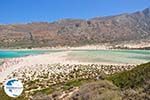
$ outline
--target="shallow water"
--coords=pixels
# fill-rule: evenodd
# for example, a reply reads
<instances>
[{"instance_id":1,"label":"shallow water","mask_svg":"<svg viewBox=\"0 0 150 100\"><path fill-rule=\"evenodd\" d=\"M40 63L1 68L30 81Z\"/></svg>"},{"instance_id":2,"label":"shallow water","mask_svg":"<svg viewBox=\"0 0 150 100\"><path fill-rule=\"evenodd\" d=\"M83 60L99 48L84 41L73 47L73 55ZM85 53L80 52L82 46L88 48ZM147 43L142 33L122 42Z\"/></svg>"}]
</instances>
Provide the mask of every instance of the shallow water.
<instances>
[{"instance_id":1,"label":"shallow water","mask_svg":"<svg viewBox=\"0 0 150 100\"><path fill-rule=\"evenodd\" d=\"M43 54L44 53L49 51L41 50L25 50L21 51L23 50L19 51L13 51L15 50L11 51L6 51L2 50L1 52L0 50L0 58L10 58L21 57L31 55Z\"/></svg>"},{"instance_id":2,"label":"shallow water","mask_svg":"<svg viewBox=\"0 0 150 100\"><path fill-rule=\"evenodd\" d=\"M75 60L81 62L99 63L103 63L120 64L139 64L143 63L150 62L150 50L74 50L70 52L69 53L67 57L67 58L71 60ZM18 51L11 50L13 51L0 51L0 57L1 59L6 58L10 58L21 57L31 55L36 55L45 53L60 52L57 50L24 50Z\"/></svg>"},{"instance_id":3,"label":"shallow water","mask_svg":"<svg viewBox=\"0 0 150 100\"><path fill-rule=\"evenodd\" d=\"M138 64L148 62L150 61L150 50L92 50L88 51L72 51L69 55L69 59L72 59L77 60L83 62L92 62L107 63L122 64Z\"/></svg>"}]
</instances>

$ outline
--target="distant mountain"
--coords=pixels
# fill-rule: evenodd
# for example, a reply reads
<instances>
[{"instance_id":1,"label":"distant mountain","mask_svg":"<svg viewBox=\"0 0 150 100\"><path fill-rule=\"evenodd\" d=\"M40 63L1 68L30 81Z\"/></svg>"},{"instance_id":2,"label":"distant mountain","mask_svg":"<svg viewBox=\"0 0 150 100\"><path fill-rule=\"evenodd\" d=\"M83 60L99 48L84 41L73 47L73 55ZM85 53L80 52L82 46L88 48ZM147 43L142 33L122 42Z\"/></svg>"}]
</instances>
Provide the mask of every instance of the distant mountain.
<instances>
[{"instance_id":1,"label":"distant mountain","mask_svg":"<svg viewBox=\"0 0 150 100\"><path fill-rule=\"evenodd\" d=\"M51 46L49 47L58 46L78 46L90 44L96 44L105 43L114 44L118 44L126 42L126 43L131 41L134 42L141 41L150 43L150 8L147 8L142 11L135 12L130 14L123 14L114 16L102 17L93 18L88 20L71 19L67 19L61 20L51 23L42 22L36 23L22 24L4 25L0 25L0 46L1 48L6 47L40 47Z\"/></svg>"}]
</instances>

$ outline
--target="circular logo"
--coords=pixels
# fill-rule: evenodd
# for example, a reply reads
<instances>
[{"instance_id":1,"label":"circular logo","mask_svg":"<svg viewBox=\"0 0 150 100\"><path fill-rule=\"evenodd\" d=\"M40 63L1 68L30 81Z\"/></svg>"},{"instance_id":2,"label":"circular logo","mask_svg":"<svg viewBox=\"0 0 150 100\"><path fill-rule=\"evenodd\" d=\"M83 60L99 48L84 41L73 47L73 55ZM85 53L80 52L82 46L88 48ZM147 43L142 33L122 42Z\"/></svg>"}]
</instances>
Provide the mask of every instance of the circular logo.
<instances>
[{"instance_id":1,"label":"circular logo","mask_svg":"<svg viewBox=\"0 0 150 100\"><path fill-rule=\"evenodd\" d=\"M7 80L4 84L4 90L7 95L11 97L16 97L20 96L23 91L23 85L21 81L17 79L11 79Z\"/></svg>"}]
</instances>

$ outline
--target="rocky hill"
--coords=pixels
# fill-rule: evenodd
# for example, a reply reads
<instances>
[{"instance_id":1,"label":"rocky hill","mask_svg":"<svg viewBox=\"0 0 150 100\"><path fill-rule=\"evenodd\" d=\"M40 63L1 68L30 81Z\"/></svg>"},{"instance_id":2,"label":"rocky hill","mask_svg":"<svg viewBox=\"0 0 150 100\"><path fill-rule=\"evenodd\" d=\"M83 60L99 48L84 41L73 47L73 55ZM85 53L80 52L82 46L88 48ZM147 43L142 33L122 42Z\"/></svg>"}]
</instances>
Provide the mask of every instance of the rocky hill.
<instances>
[{"instance_id":1,"label":"rocky hill","mask_svg":"<svg viewBox=\"0 0 150 100\"><path fill-rule=\"evenodd\" d=\"M148 8L141 11L140 11L128 14L124 14L113 16L103 17L99 17L87 20L71 19L65 19L50 23L42 22L36 23L20 24L4 25L0 25L0 46L1 48L14 47L43 47L48 46L52 47L59 46L79 46L89 44L98 44L103 43L116 44L132 42L138 42L140 41L144 43L150 43L150 8Z\"/></svg>"}]
</instances>

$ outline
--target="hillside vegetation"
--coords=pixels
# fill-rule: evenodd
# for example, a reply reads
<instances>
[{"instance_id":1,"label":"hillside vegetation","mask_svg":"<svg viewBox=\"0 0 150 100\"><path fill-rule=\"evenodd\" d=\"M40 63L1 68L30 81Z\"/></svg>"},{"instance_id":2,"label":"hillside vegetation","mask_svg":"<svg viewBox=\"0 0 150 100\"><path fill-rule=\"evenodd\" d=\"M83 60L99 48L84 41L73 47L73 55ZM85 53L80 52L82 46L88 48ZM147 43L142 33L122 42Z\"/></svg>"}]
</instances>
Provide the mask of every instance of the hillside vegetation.
<instances>
[{"instance_id":1,"label":"hillside vegetation","mask_svg":"<svg viewBox=\"0 0 150 100\"><path fill-rule=\"evenodd\" d=\"M83 84L73 85L79 82L78 80L71 82L69 82L69 86L78 87L79 87L79 90L75 92L70 96L67 96L63 99L66 100L149 100L150 98L150 63L146 63L146 64L139 65L135 68L129 71L122 72L107 76L104 80L100 79L101 80L90 81L92 82L88 81L87 82ZM51 100L55 98L57 100L61 100L59 99L58 99L61 93L53 93L49 95L45 95L39 94L40 95L35 95L35 98L41 98L41 96L47 100ZM56 95L55 96L55 97L52 96ZM106 81L107 80L109 81Z\"/></svg>"},{"instance_id":2,"label":"hillside vegetation","mask_svg":"<svg viewBox=\"0 0 150 100\"><path fill-rule=\"evenodd\" d=\"M130 71L120 72L122 73L117 73L113 75L108 77L107 79L111 81L122 90L123 98L125 100L150 100L150 61L149 63L143 64L138 66Z\"/></svg>"},{"instance_id":3,"label":"hillside vegetation","mask_svg":"<svg viewBox=\"0 0 150 100\"><path fill-rule=\"evenodd\" d=\"M117 73L107 78L107 79L112 81L115 85L121 88L133 88L140 87L144 85L149 83L150 79L150 63L146 63L146 64L139 65L135 68L130 71L120 72L122 73Z\"/></svg>"},{"instance_id":4,"label":"hillside vegetation","mask_svg":"<svg viewBox=\"0 0 150 100\"><path fill-rule=\"evenodd\" d=\"M150 62L148 63L139 65L131 70L129 71L125 71L120 73L116 73L112 75L109 75L102 79L94 80L96 79L82 80L75 80L69 81L65 83L61 84L57 84L48 88L38 91L34 94L32 95L32 99L35 100L53 100L53 99L57 100L61 100L60 98L64 92L66 96L65 95L64 100L150 100ZM20 97L16 99L13 99L7 96L4 92L2 88L0 88L0 96L2 100L26 100L28 99L24 97L24 94ZM76 90L78 91L73 91ZM71 93L72 91L72 95Z\"/></svg>"}]
</instances>

